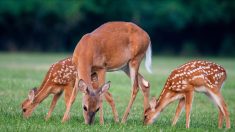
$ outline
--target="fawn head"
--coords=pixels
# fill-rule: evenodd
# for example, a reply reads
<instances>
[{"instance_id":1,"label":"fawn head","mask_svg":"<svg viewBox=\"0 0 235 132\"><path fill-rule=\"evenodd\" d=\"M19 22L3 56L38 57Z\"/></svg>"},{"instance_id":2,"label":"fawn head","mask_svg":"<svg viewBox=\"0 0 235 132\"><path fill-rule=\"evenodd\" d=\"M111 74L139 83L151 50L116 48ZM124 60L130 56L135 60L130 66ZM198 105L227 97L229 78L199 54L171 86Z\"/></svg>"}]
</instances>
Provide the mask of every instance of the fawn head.
<instances>
[{"instance_id":1,"label":"fawn head","mask_svg":"<svg viewBox=\"0 0 235 132\"><path fill-rule=\"evenodd\" d=\"M157 113L156 108L158 104L158 101L154 96L151 101L149 103L149 108L146 109L144 113L144 123L145 125L150 124L152 124L155 120L157 117Z\"/></svg>"},{"instance_id":2,"label":"fawn head","mask_svg":"<svg viewBox=\"0 0 235 132\"><path fill-rule=\"evenodd\" d=\"M27 118L31 115L33 111L36 106L36 104L34 105L33 101L34 101L36 90L37 92L37 88L36 87L32 89L31 89L28 94L28 98L24 100L21 106L22 110L22 112L23 116Z\"/></svg>"},{"instance_id":3,"label":"fawn head","mask_svg":"<svg viewBox=\"0 0 235 132\"><path fill-rule=\"evenodd\" d=\"M102 97L103 93L104 93L108 90L110 86L110 82L108 82L104 84L96 90L95 91L91 88L81 79L80 81L79 79L78 85L79 89L84 93L83 98L82 104L83 110L83 114L85 122L85 123L90 125L91 124L94 122L95 115L99 110L101 105ZM93 85L94 87L94 84Z\"/></svg>"}]
</instances>

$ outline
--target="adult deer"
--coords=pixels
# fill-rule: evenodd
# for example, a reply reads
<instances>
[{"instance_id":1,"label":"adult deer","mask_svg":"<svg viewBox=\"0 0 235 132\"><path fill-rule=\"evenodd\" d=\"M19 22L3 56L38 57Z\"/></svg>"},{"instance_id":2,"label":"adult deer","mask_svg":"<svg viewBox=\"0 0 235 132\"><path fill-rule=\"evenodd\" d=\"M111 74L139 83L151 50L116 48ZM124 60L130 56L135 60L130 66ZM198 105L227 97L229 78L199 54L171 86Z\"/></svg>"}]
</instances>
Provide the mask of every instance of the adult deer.
<instances>
[{"instance_id":1,"label":"adult deer","mask_svg":"<svg viewBox=\"0 0 235 132\"><path fill-rule=\"evenodd\" d=\"M55 63L51 66L44 79L42 84L41 85L39 89L35 88L31 90L30 91L28 97L22 104L22 108L23 116L25 117L29 117L37 106L50 94L54 94L54 96L48 113L46 117L46 120L50 118L51 114L54 109L57 102L63 91L65 92L64 97L66 105L67 108L70 100L70 99L74 86L77 73L75 69L75 67L72 63L72 57L65 59ZM107 92L105 95L105 97L108 102L112 108L112 109L114 116L116 122L118 122L118 114L116 110L114 101L111 94ZM110 84L108 83L99 88L98 79L96 74L92 74L91 76L92 80L92 86L99 90L99 91L102 90L107 91L107 88L108 90ZM62 121L65 122L69 118L67 114L65 114ZM73 103L74 99L70 101Z\"/></svg>"},{"instance_id":2,"label":"adult deer","mask_svg":"<svg viewBox=\"0 0 235 132\"><path fill-rule=\"evenodd\" d=\"M211 98L218 107L219 112L218 125L221 129L223 121L223 117L225 116L226 122L226 128L230 128L230 122L229 113L226 105L221 93L221 89L226 78L226 72L224 68L212 62L204 61L192 61L181 66L173 71L168 78L163 90L160 95L157 101L154 97L150 102L150 107L145 112L145 117L144 124L152 124L159 115L162 110L170 103L178 99L179 99L179 102L172 125L175 125L177 122L183 107L185 107L186 115L186 128L189 128L190 122L190 114L194 95L194 91L199 92L205 93L209 98Z\"/></svg>"},{"instance_id":3,"label":"adult deer","mask_svg":"<svg viewBox=\"0 0 235 132\"><path fill-rule=\"evenodd\" d=\"M144 109L148 108L149 88L149 83L138 73L140 64L146 53L146 61L145 65L148 71L151 72L151 50L150 39L147 33L142 29L136 25L132 23L128 22L109 22L102 25L98 28L92 32L84 35L78 43L74 51L73 56L73 61L76 66L78 73L78 79L83 80L84 84L78 84L80 89L82 87L92 92L95 88L91 84L90 73L97 72L99 84L103 84L105 81L105 73L107 72L121 70L125 72L131 79L132 85L132 91L130 100L128 106L122 119L122 124L126 121L128 114L133 103L139 90L138 86L140 86L142 90L144 97ZM97 100L94 100L92 95L86 92L86 96L83 97L84 100L88 100L84 105L87 109L87 111L84 110L84 117L91 117L89 118L85 118L85 123L91 124L92 120L91 113L95 110L92 108L97 107L97 104L101 103ZM76 96L76 92L73 93L72 98ZM69 109L66 110L69 111Z\"/></svg>"}]
</instances>

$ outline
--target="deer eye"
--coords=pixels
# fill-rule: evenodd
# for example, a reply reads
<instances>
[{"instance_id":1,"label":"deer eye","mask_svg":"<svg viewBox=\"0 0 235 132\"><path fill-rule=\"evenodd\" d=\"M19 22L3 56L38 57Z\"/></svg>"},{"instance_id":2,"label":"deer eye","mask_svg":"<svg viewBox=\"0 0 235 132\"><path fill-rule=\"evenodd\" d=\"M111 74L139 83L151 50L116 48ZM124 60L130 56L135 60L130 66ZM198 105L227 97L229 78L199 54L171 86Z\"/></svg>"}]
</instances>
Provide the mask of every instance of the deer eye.
<instances>
[{"instance_id":1,"label":"deer eye","mask_svg":"<svg viewBox=\"0 0 235 132\"><path fill-rule=\"evenodd\" d=\"M100 108L97 108L96 112L98 112Z\"/></svg>"},{"instance_id":2,"label":"deer eye","mask_svg":"<svg viewBox=\"0 0 235 132\"><path fill-rule=\"evenodd\" d=\"M145 120L147 117L147 115L145 115L144 118Z\"/></svg>"},{"instance_id":3,"label":"deer eye","mask_svg":"<svg viewBox=\"0 0 235 132\"><path fill-rule=\"evenodd\" d=\"M26 109L24 107L23 112L26 112Z\"/></svg>"},{"instance_id":4,"label":"deer eye","mask_svg":"<svg viewBox=\"0 0 235 132\"><path fill-rule=\"evenodd\" d=\"M86 112L87 111L87 107L85 106L83 106L83 108Z\"/></svg>"}]
</instances>

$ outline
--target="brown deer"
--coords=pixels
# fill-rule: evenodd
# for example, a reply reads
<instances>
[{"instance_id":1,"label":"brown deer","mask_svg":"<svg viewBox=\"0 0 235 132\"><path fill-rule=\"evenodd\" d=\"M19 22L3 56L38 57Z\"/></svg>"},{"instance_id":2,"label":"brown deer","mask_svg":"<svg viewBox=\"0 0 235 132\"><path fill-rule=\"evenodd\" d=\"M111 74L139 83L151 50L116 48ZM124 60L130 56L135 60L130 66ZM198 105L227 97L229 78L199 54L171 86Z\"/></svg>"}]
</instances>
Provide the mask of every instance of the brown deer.
<instances>
[{"instance_id":1,"label":"brown deer","mask_svg":"<svg viewBox=\"0 0 235 132\"><path fill-rule=\"evenodd\" d=\"M217 106L219 111L218 125L221 129L223 121L224 116L226 120L226 128L230 128L230 119L228 110L222 95L221 93L221 89L226 78L226 72L224 68L212 62L197 60L199 61L192 61L183 65L176 69L172 71L166 82L162 92L157 100L154 97L150 102L150 107L145 111L145 115L144 124L152 124L160 114L161 111L169 104L174 101L179 99L179 103L174 117L172 125L175 125L177 122L183 107L185 107L186 117L186 128L189 128L190 122L190 114L194 95L194 91L199 92L205 93L208 97L212 99Z\"/></svg>"},{"instance_id":2,"label":"brown deer","mask_svg":"<svg viewBox=\"0 0 235 132\"><path fill-rule=\"evenodd\" d=\"M72 57L65 59L53 64L50 68L45 77L42 84L41 85L39 89L33 88L35 89L30 90L28 97L22 104L22 108L23 116L25 117L29 117L36 107L37 106L50 94L54 94L54 96L48 113L46 117L46 120L50 118L52 112L56 105L57 101L63 92L64 91L65 92L64 97L66 105L66 107L68 107L68 103L73 90L77 72L75 69L75 67L72 63ZM107 83L100 88L99 87L97 75L94 72L91 76L92 80L92 86L97 88L99 90L103 90L107 93L105 93L105 97L108 102L112 108L112 109L114 116L115 121L118 122L118 114L116 110L114 101L111 94L106 90L108 89L110 84L108 83ZM68 119L69 115L64 115L62 122L63 121L64 122ZM74 102L75 97L74 99L70 102Z\"/></svg>"},{"instance_id":3,"label":"brown deer","mask_svg":"<svg viewBox=\"0 0 235 132\"><path fill-rule=\"evenodd\" d=\"M96 72L98 76L98 80L99 84L103 84L105 81L105 73L108 72L120 70L124 71L131 79L132 85L132 91L130 100L124 115L122 119L123 124L126 120L128 115L140 87L143 93L144 97L144 109L148 108L149 96L149 84L139 73L139 67L142 60L146 53L146 60L145 65L148 71L151 72L151 50L150 39L147 33L142 29L136 25L132 23L128 22L109 22L102 25L92 32L84 35L78 43L74 51L73 56L73 62L75 65L78 72L78 79L83 81L82 85L79 82L79 88L88 89L90 92L96 89L91 85L91 81L90 74ZM89 114L89 112L94 112L94 108L101 103L102 105L102 100L95 100L92 95L88 93L84 90L85 95L82 99L87 100L84 104L84 107L87 108L87 112L84 108L84 117L89 117L91 118L85 118L85 123L91 124L93 119ZM76 90L71 97L74 98L76 95ZM70 107L67 107L67 115Z\"/></svg>"}]
</instances>

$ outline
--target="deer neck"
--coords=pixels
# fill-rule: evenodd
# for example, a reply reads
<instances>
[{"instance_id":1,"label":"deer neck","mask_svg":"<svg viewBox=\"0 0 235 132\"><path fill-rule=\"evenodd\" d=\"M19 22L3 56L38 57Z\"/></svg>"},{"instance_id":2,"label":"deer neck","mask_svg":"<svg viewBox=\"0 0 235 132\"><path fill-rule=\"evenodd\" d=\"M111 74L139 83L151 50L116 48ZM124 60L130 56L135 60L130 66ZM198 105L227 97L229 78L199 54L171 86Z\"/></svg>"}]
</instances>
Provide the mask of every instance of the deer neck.
<instances>
[{"instance_id":1,"label":"deer neck","mask_svg":"<svg viewBox=\"0 0 235 132\"><path fill-rule=\"evenodd\" d=\"M170 85L170 84L171 83L167 82L164 87L157 101L156 108L155 106L156 112L157 112L161 113L159 112L163 111L164 108L172 102L183 97L183 94L179 93L176 92L169 89Z\"/></svg>"},{"instance_id":2,"label":"deer neck","mask_svg":"<svg viewBox=\"0 0 235 132\"><path fill-rule=\"evenodd\" d=\"M91 75L91 70L90 66L86 65L80 65L78 66L77 67L77 73L79 80L81 79L86 83L89 88L93 87L92 86Z\"/></svg>"},{"instance_id":3,"label":"deer neck","mask_svg":"<svg viewBox=\"0 0 235 132\"><path fill-rule=\"evenodd\" d=\"M51 72L50 73L51 69L47 74L45 78L44 79L43 83L41 85L37 90L35 94L35 97L33 102L34 104L38 104L39 103L47 97L49 93L51 88L50 85L51 81L50 83L50 78L52 73ZM53 69L53 66L52 67Z\"/></svg>"}]
</instances>

